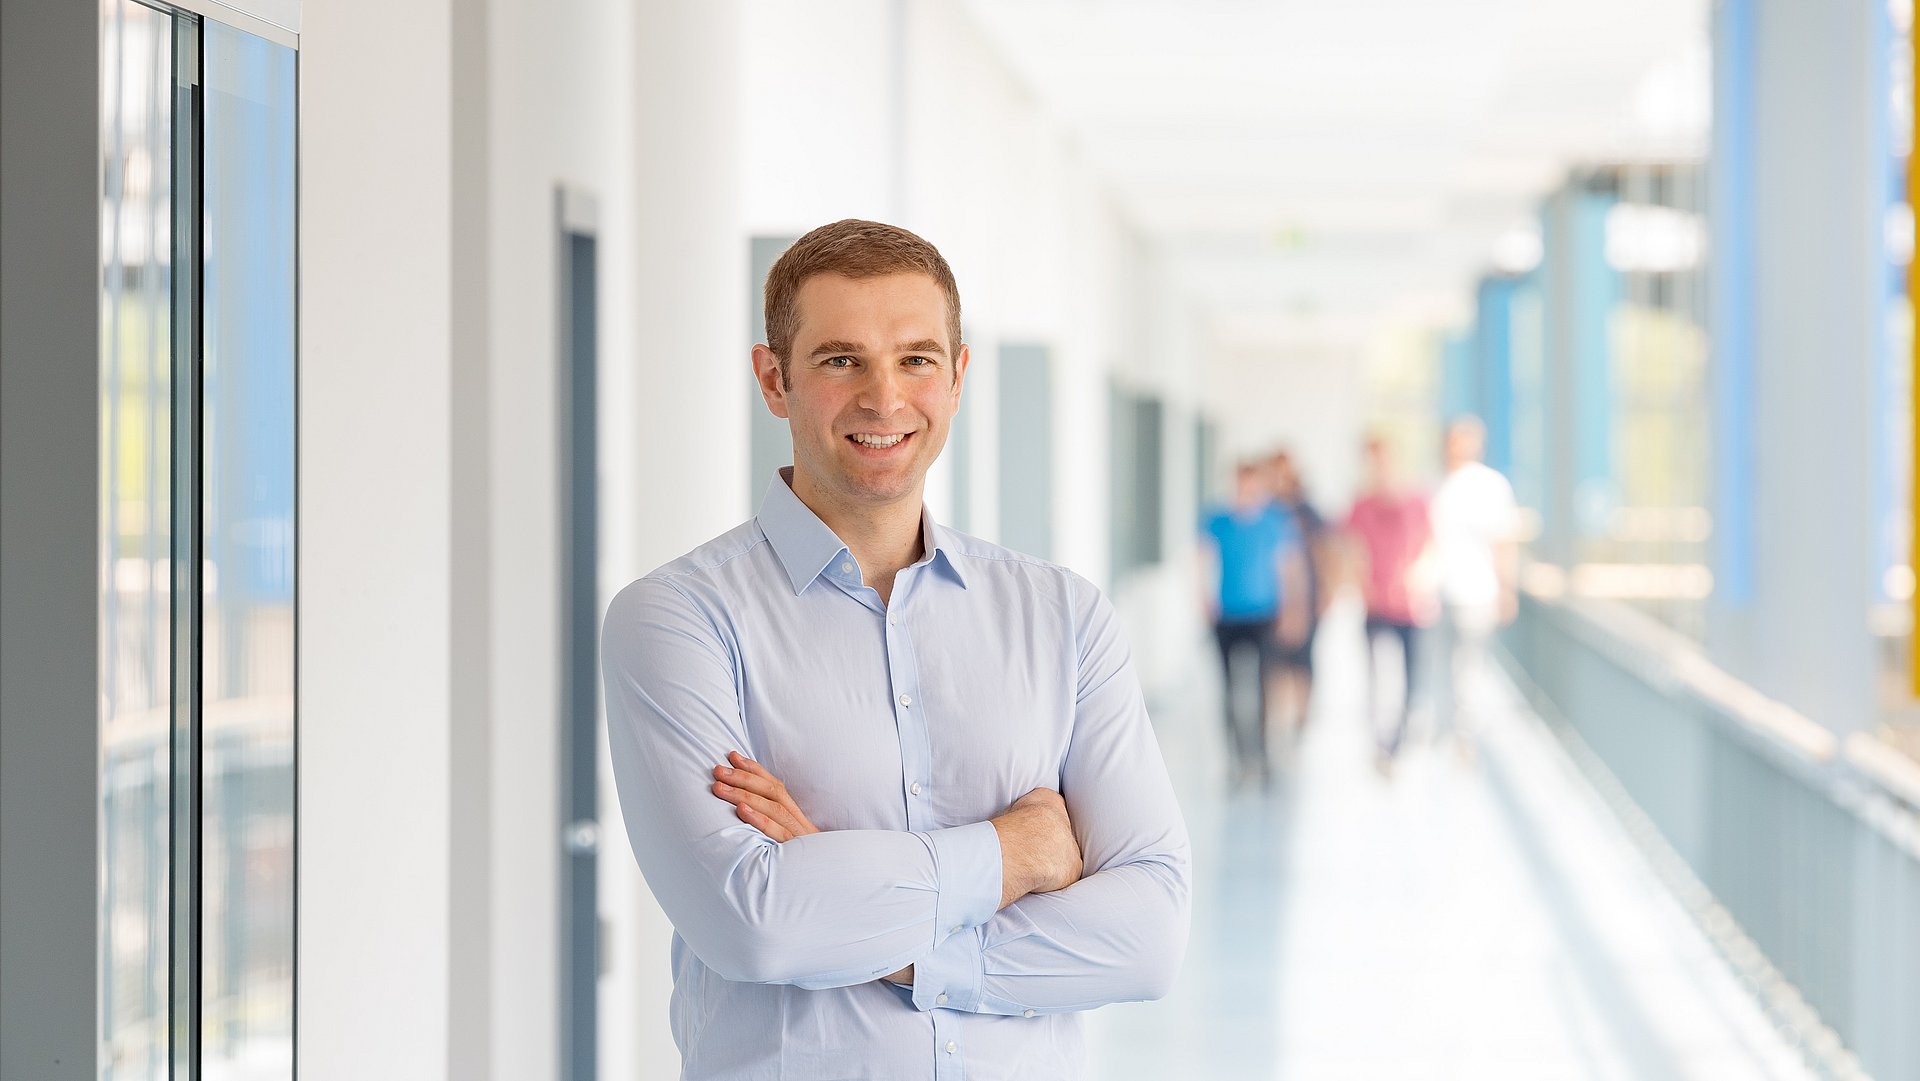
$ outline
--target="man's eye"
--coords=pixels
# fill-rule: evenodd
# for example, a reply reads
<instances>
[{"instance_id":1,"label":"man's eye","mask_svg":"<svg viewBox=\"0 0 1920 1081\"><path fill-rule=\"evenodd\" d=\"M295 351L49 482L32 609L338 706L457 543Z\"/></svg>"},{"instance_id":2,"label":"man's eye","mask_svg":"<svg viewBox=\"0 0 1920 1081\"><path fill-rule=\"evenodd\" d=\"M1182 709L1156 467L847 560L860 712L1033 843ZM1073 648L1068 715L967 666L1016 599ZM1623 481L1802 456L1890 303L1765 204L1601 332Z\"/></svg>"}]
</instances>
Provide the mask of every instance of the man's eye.
<instances>
[{"instance_id":1,"label":"man's eye","mask_svg":"<svg viewBox=\"0 0 1920 1081\"><path fill-rule=\"evenodd\" d=\"M905 358L905 363L912 366L927 366L935 363L931 358L916 356Z\"/></svg>"},{"instance_id":2,"label":"man's eye","mask_svg":"<svg viewBox=\"0 0 1920 1081\"><path fill-rule=\"evenodd\" d=\"M846 356L837 356L826 359L824 362L827 366L838 367L850 367L854 362L853 358Z\"/></svg>"}]
</instances>

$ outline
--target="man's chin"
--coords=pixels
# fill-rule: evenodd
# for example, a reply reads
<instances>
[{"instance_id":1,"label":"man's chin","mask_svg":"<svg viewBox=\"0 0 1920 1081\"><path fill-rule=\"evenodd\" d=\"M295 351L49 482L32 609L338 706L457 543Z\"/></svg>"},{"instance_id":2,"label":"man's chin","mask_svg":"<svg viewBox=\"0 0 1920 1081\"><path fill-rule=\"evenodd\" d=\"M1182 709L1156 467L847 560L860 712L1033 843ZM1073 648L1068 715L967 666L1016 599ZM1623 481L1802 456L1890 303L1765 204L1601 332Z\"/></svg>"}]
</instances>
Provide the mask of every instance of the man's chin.
<instances>
[{"instance_id":1,"label":"man's chin","mask_svg":"<svg viewBox=\"0 0 1920 1081\"><path fill-rule=\"evenodd\" d=\"M924 472L918 475L893 473L880 475L862 475L855 473L844 478L842 488L850 498L862 504L876 506L892 505L908 499L916 499L922 491Z\"/></svg>"}]
</instances>

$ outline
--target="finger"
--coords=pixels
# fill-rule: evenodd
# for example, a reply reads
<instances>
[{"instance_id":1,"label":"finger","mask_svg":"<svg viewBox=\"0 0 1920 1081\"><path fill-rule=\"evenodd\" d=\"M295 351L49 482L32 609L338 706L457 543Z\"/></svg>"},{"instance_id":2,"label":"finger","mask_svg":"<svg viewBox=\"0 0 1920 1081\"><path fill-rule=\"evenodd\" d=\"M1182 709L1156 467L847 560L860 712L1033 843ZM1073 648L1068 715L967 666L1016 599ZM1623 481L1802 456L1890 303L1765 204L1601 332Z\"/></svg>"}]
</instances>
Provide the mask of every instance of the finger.
<instances>
[{"instance_id":1,"label":"finger","mask_svg":"<svg viewBox=\"0 0 1920 1081\"><path fill-rule=\"evenodd\" d=\"M773 775L763 765L739 752L735 751L728 754L729 761L735 768L742 769L771 778Z\"/></svg>"},{"instance_id":2,"label":"finger","mask_svg":"<svg viewBox=\"0 0 1920 1081\"><path fill-rule=\"evenodd\" d=\"M733 752L728 756L736 769L743 771L750 775L757 776L775 784L784 787L777 776L760 763L737 752Z\"/></svg>"},{"instance_id":3,"label":"finger","mask_svg":"<svg viewBox=\"0 0 1920 1081\"><path fill-rule=\"evenodd\" d=\"M729 760L735 763L737 768L716 767L714 775L724 781L757 793L782 805L789 813L800 834L821 832L809 819L781 780L759 763L737 752L729 752Z\"/></svg>"},{"instance_id":4,"label":"finger","mask_svg":"<svg viewBox=\"0 0 1920 1081\"><path fill-rule=\"evenodd\" d=\"M758 830L776 842L781 843L791 839L794 835L782 825L746 805L737 805L736 814L742 821Z\"/></svg>"},{"instance_id":5,"label":"finger","mask_svg":"<svg viewBox=\"0 0 1920 1081\"><path fill-rule=\"evenodd\" d=\"M743 770L726 767L716 767L715 777L724 782L779 802L790 802L790 797L781 783L775 778L754 774Z\"/></svg>"},{"instance_id":6,"label":"finger","mask_svg":"<svg viewBox=\"0 0 1920 1081\"><path fill-rule=\"evenodd\" d=\"M738 787L718 782L714 790L715 795L738 806L750 807L763 816L781 823L784 828L794 833L809 832L802 829L790 808L780 803Z\"/></svg>"}]
</instances>

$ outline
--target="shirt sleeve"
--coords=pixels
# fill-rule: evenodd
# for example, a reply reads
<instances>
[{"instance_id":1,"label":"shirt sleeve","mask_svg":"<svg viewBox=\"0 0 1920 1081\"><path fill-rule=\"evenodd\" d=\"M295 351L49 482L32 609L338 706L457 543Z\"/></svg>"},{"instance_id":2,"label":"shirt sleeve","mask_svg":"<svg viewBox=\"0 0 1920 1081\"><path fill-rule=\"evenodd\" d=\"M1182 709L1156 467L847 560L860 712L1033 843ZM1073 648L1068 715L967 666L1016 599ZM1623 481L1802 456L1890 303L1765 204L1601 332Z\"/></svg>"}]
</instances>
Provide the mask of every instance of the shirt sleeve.
<instances>
[{"instance_id":1,"label":"shirt sleeve","mask_svg":"<svg viewBox=\"0 0 1920 1081\"><path fill-rule=\"evenodd\" d=\"M737 667L716 623L675 585L645 578L624 590L609 607L601 643L611 763L630 842L646 881L681 938L703 963L727 980L824 988L867 982L918 961L955 928L976 928L996 912L1001 892L1001 856L996 830L987 822L925 832L854 830L823 832L776 843L736 818L732 806L711 794L712 770L732 750L753 754L742 715Z\"/></svg>"},{"instance_id":2,"label":"shirt sleeve","mask_svg":"<svg viewBox=\"0 0 1920 1081\"><path fill-rule=\"evenodd\" d=\"M1078 676L1072 735L1060 785L1083 855L1086 876L1066 890L1024 897L978 927L951 934L915 970L914 1002L922 1009L941 1008L1000 1015L1022 1015L1087 1010L1111 1003L1159 998L1169 990L1184 958L1190 918L1191 866L1188 837L1114 610L1092 585L1075 576L1071 580Z\"/></svg>"}]
</instances>

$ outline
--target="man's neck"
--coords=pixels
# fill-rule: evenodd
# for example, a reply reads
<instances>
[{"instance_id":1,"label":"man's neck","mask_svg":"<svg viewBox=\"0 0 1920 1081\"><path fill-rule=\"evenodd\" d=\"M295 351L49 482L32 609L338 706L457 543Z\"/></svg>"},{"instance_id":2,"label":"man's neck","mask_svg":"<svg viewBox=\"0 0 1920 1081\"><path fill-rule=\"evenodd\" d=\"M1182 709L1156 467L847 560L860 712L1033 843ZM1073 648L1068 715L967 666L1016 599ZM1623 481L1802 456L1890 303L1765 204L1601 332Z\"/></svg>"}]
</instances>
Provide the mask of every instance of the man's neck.
<instances>
[{"instance_id":1,"label":"man's neck","mask_svg":"<svg viewBox=\"0 0 1920 1081\"><path fill-rule=\"evenodd\" d=\"M888 601L897 572L919 560L925 553L922 535L922 491L892 503L869 506L846 506L812 484L799 470L794 471L791 487L795 494L835 535L845 542L860 567L865 584L879 592L884 602Z\"/></svg>"}]
</instances>

